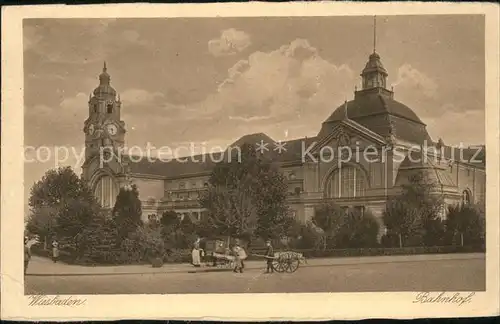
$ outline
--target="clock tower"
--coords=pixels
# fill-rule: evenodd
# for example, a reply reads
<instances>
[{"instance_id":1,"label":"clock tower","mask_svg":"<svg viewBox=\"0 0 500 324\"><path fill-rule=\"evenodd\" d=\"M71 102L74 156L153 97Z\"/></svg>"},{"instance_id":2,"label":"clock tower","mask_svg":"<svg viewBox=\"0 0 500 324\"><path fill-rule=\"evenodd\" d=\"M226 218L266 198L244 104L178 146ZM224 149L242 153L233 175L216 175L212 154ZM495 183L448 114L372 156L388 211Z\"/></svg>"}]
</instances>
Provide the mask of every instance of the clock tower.
<instances>
[{"instance_id":1,"label":"clock tower","mask_svg":"<svg viewBox=\"0 0 500 324\"><path fill-rule=\"evenodd\" d=\"M88 104L89 112L89 116L84 124L85 142L85 157L87 161L104 152L112 150L116 153L121 148L124 146L125 129L125 124L121 119L121 101L115 90L110 84L110 76L107 72L106 62L104 64L103 70L99 77L99 85L90 96Z\"/></svg>"},{"instance_id":2,"label":"clock tower","mask_svg":"<svg viewBox=\"0 0 500 324\"><path fill-rule=\"evenodd\" d=\"M126 182L127 176L126 162L123 161L124 153L120 150L124 147L125 129L125 124L121 119L121 101L115 90L110 84L110 76L107 71L106 63L104 63L102 72L99 76L99 85L94 90L90 96L88 103L88 118L85 120L83 129L85 136L85 161L82 167L82 178L87 181L95 196L103 209L108 211L112 209L115 203L119 188Z\"/></svg>"}]
</instances>

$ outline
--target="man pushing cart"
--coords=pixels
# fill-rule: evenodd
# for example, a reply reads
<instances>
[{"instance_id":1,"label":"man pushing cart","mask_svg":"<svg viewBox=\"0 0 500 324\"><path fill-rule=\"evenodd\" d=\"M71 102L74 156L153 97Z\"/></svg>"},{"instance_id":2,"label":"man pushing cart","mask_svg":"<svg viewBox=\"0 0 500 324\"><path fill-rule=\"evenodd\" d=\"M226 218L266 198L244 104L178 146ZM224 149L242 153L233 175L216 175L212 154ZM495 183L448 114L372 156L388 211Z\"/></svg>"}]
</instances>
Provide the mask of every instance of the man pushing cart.
<instances>
[{"instance_id":1,"label":"man pushing cart","mask_svg":"<svg viewBox=\"0 0 500 324\"><path fill-rule=\"evenodd\" d=\"M266 243L267 248L265 256L266 256L266 260L267 264L266 273L274 273L273 265L274 255L274 250L273 248L270 240L267 240Z\"/></svg>"}]
</instances>

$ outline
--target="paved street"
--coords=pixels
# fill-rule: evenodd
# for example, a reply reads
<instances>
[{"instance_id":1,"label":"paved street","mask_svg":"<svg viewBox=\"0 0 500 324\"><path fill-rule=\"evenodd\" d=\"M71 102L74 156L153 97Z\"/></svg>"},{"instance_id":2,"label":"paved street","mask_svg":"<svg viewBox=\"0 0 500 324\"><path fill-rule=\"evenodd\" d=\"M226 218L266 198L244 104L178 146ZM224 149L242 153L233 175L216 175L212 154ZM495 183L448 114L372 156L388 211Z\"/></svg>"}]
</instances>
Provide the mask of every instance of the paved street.
<instances>
[{"instance_id":1,"label":"paved street","mask_svg":"<svg viewBox=\"0 0 500 324\"><path fill-rule=\"evenodd\" d=\"M177 293L278 293L305 292L363 292L374 291L478 291L485 290L485 256L476 256L468 258L448 258L444 255L442 261L436 256L429 256L428 261L414 255L414 260L406 258L405 262L352 263L311 266L304 266L292 274L264 274L261 269L251 268L243 274L237 274L230 272L203 272L199 273L173 272L133 274L31 276L26 276L26 294L154 294Z\"/></svg>"}]
</instances>

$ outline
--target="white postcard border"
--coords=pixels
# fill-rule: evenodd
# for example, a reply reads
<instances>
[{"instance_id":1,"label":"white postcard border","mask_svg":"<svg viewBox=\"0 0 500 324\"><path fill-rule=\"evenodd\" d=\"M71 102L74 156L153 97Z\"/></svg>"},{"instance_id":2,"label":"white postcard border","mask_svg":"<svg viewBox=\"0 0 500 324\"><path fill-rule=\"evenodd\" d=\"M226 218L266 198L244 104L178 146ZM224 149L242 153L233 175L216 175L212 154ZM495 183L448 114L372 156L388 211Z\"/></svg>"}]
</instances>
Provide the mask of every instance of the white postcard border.
<instances>
[{"instance_id":1,"label":"white postcard border","mask_svg":"<svg viewBox=\"0 0 500 324\"><path fill-rule=\"evenodd\" d=\"M265 4L257 3L218 4L148 5L141 4L74 6L57 5L13 7L2 7L2 150L1 255L1 313L3 318L22 320L107 319L135 318L152 319L191 319L248 320L290 319L299 320L385 318L443 317L462 317L498 314L499 296L499 173L499 62L499 27L498 6L493 4L463 3L299 3ZM42 307L28 307L29 297L24 295L24 281L22 273L23 199L23 180L24 175L23 154L23 111L22 18L67 18L142 17L219 17L376 15L463 14L484 14L486 21L486 115L487 183L487 292L477 292L470 304L459 306L455 304L414 304L416 293L325 293L303 294L227 294L179 295L114 295L78 296L87 300L85 305L77 307L48 306Z\"/></svg>"}]
</instances>

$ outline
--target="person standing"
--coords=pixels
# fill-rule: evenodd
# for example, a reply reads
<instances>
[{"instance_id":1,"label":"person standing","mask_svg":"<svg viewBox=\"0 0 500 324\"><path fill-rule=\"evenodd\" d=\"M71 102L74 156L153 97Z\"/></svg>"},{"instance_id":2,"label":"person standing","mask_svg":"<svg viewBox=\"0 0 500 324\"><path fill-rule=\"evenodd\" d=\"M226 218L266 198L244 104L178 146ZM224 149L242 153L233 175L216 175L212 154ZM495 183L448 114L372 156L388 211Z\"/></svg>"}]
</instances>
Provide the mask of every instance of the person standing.
<instances>
[{"instance_id":1,"label":"person standing","mask_svg":"<svg viewBox=\"0 0 500 324\"><path fill-rule=\"evenodd\" d=\"M26 275L29 262L31 258L31 253L30 246L28 241L28 237L25 237L24 240L24 275Z\"/></svg>"},{"instance_id":2,"label":"person standing","mask_svg":"<svg viewBox=\"0 0 500 324\"><path fill-rule=\"evenodd\" d=\"M57 240L55 239L52 244L52 253L53 261L55 264L58 260L59 254L59 244Z\"/></svg>"},{"instance_id":3,"label":"person standing","mask_svg":"<svg viewBox=\"0 0 500 324\"><path fill-rule=\"evenodd\" d=\"M193 266L198 267L202 266L201 265L200 253L199 244L198 242L195 242L194 247L192 251L192 262Z\"/></svg>"},{"instance_id":4,"label":"person standing","mask_svg":"<svg viewBox=\"0 0 500 324\"><path fill-rule=\"evenodd\" d=\"M273 273L274 271L273 267L274 251L270 240L267 240L266 243L267 248L266 253L266 258L267 264L266 273Z\"/></svg>"},{"instance_id":5,"label":"person standing","mask_svg":"<svg viewBox=\"0 0 500 324\"><path fill-rule=\"evenodd\" d=\"M233 249L233 253L235 257L235 267L233 271L234 272L238 272L243 273L244 266L244 262L243 262L246 258L246 254L245 250L241 247L239 241L236 241L235 246Z\"/></svg>"}]
</instances>

